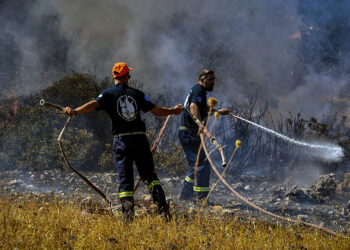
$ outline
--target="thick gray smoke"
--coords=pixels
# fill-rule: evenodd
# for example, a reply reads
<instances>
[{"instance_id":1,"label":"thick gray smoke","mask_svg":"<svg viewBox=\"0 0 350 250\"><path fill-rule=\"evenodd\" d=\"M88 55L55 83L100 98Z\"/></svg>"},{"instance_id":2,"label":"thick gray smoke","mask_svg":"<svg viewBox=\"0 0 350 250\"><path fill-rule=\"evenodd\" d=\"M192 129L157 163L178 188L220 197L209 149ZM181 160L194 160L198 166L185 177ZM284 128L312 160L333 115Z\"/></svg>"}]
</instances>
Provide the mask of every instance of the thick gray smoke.
<instances>
[{"instance_id":1,"label":"thick gray smoke","mask_svg":"<svg viewBox=\"0 0 350 250\"><path fill-rule=\"evenodd\" d=\"M185 92L197 79L198 72L204 68L211 68L217 72L217 87L214 94L227 105L233 101L240 102L248 94L257 93L259 100L268 102L279 113L302 111L305 116L320 117L336 111L344 113L349 101L345 93L349 93L348 73L350 68L349 53L350 27L349 23L350 5L347 1L331 1L231 0L209 1L198 0L190 1L151 0L145 1L80 0L14 1L0 1L0 31L2 35L0 39L1 60L0 65L0 86L4 97L7 89L15 91L14 85L24 94L35 92L45 87L64 74L72 71L85 72L91 71L101 77L111 76L111 69L115 61L125 61L135 69L133 77L144 83L148 92L157 92L169 87L179 88L179 101L183 101Z\"/></svg>"}]
</instances>

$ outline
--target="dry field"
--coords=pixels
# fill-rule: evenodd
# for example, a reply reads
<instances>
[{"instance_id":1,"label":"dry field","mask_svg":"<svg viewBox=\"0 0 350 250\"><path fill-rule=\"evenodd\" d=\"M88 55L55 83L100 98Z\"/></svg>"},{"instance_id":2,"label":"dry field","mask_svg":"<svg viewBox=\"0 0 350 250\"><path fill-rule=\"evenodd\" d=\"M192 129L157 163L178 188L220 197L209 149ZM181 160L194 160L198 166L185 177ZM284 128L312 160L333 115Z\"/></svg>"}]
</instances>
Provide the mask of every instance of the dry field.
<instances>
[{"instance_id":1,"label":"dry field","mask_svg":"<svg viewBox=\"0 0 350 250\"><path fill-rule=\"evenodd\" d=\"M235 217L223 218L208 213L204 215L174 214L172 222L165 222L161 217L149 214L138 217L131 223L125 222L118 213L112 213L93 206L83 208L79 202L72 200L68 201L52 199L32 198L28 199L24 196L15 198L5 197L0 198L0 249L278 249L350 249L350 240L329 235L322 232L301 226L281 225L270 223L260 222L253 218L243 218Z\"/></svg>"}]
</instances>

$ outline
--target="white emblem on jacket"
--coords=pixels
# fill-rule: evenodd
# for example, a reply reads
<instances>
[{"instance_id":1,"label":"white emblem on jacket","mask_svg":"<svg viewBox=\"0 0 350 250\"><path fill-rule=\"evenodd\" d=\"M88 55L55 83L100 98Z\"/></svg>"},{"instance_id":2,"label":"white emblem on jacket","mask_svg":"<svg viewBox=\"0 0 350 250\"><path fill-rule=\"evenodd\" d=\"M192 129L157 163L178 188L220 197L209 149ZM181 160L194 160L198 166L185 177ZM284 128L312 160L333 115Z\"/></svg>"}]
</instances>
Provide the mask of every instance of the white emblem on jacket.
<instances>
[{"instance_id":1,"label":"white emblem on jacket","mask_svg":"<svg viewBox=\"0 0 350 250\"><path fill-rule=\"evenodd\" d=\"M131 121L135 119L137 114L137 104L134 98L130 96L125 95L120 97L119 98L117 101L117 109L119 116L128 121Z\"/></svg>"}]
</instances>

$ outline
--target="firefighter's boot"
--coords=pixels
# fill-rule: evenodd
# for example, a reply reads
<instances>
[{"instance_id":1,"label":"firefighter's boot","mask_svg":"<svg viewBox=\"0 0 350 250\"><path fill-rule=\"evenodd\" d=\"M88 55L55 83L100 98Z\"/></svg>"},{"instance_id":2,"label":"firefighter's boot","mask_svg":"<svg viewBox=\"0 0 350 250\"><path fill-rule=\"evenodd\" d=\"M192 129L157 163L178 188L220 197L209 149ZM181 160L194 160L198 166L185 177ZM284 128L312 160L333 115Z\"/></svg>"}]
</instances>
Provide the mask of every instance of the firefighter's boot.
<instances>
[{"instance_id":1,"label":"firefighter's boot","mask_svg":"<svg viewBox=\"0 0 350 250\"><path fill-rule=\"evenodd\" d=\"M154 185L153 187L149 189L150 192L152 196L153 200L154 203L157 204L158 208L158 213L163 216L166 221L170 221L171 219L171 215L169 209L169 205L166 200L165 194L161 186L159 185Z\"/></svg>"},{"instance_id":2,"label":"firefighter's boot","mask_svg":"<svg viewBox=\"0 0 350 250\"><path fill-rule=\"evenodd\" d=\"M122 212L126 221L130 222L133 221L134 217L134 201L133 197L128 197L126 198L122 198L120 199L122 204Z\"/></svg>"}]
</instances>

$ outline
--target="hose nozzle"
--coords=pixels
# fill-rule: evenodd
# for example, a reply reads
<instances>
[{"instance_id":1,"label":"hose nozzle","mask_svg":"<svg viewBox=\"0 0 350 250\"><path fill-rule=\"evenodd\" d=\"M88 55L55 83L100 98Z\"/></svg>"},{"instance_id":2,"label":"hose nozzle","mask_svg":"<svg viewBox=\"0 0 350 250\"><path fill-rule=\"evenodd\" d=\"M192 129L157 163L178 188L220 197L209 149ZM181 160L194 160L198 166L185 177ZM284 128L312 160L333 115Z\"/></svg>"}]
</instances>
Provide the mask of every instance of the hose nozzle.
<instances>
[{"instance_id":1,"label":"hose nozzle","mask_svg":"<svg viewBox=\"0 0 350 250\"><path fill-rule=\"evenodd\" d=\"M63 111L63 107L62 107L59 105L45 101L44 99L41 99L39 103L41 106L45 106L57 109Z\"/></svg>"},{"instance_id":2,"label":"hose nozzle","mask_svg":"<svg viewBox=\"0 0 350 250\"><path fill-rule=\"evenodd\" d=\"M39 103L41 106L44 106L46 102L45 101L44 99L41 99Z\"/></svg>"}]
</instances>

